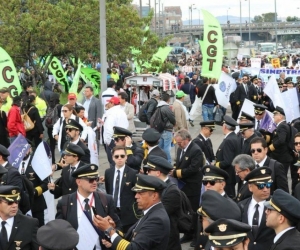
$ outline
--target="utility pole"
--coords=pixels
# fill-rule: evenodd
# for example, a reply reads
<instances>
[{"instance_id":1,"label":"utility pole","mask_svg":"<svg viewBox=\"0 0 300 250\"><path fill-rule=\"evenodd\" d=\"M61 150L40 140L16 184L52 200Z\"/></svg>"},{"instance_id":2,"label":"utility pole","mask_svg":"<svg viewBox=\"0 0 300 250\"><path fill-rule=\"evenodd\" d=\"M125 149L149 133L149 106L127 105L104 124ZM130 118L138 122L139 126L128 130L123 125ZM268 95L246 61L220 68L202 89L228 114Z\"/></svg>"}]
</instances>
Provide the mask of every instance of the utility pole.
<instances>
[{"instance_id":1,"label":"utility pole","mask_svg":"<svg viewBox=\"0 0 300 250\"><path fill-rule=\"evenodd\" d=\"M277 7L276 0L274 0L275 6L275 32L276 46L276 50L275 51L277 56L278 47L278 43L277 28Z\"/></svg>"},{"instance_id":2,"label":"utility pole","mask_svg":"<svg viewBox=\"0 0 300 250\"><path fill-rule=\"evenodd\" d=\"M155 1L154 5L155 17L155 34L157 34L157 18L156 7L157 3L156 0L153 1Z\"/></svg>"}]
</instances>

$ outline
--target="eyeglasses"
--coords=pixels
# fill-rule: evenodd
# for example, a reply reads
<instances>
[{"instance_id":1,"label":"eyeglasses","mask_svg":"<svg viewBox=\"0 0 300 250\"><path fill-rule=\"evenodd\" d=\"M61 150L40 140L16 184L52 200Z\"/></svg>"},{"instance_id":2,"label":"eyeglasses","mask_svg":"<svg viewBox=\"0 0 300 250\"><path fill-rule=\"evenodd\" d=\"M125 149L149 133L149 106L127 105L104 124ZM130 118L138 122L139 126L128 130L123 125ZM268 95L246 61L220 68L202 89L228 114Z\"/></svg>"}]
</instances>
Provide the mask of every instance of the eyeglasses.
<instances>
[{"instance_id":1,"label":"eyeglasses","mask_svg":"<svg viewBox=\"0 0 300 250\"><path fill-rule=\"evenodd\" d=\"M62 110L62 112L65 112L63 113L70 111L68 110Z\"/></svg>"},{"instance_id":2,"label":"eyeglasses","mask_svg":"<svg viewBox=\"0 0 300 250\"><path fill-rule=\"evenodd\" d=\"M259 148L255 149L251 149L250 153L251 151L251 154L253 154L257 151L259 153L261 153L263 149L262 148Z\"/></svg>"},{"instance_id":3,"label":"eyeglasses","mask_svg":"<svg viewBox=\"0 0 300 250\"><path fill-rule=\"evenodd\" d=\"M114 138L114 141L118 142L119 140L124 141L125 139L125 137L118 137Z\"/></svg>"},{"instance_id":4,"label":"eyeglasses","mask_svg":"<svg viewBox=\"0 0 300 250\"><path fill-rule=\"evenodd\" d=\"M14 204L15 202L15 204L19 204L19 201L10 201L2 200L3 202L10 206Z\"/></svg>"},{"instance_id":5,"label":"eyeglasses","mask_svg":"<svg viewBox=\"0 0 300 250\"><path fill-rule=\"evenodd\" d=\"M295 147L296 146L300 145L300 142L294 142Z\"/></svg>"},{"instance_id":6,"label":"eyeglasses","mask_svg":"<svg viewBox=\"0 0 300 250\"><path fill-rule=\"evenodd\" d=\"M238 174L246 170L247 169L242 169L244 170L236 171L236 174Z\"/></svg>"},{"instance_id":7,"label":"eyeglasses","mask_svg":"<svg viewBox=\"0 0 300 250\"><path fill-rule=\"evenodd\" d=\"M114 155L114 158L117 159L121 158L124 159L125 157L125 155L121 154L123 155Z\"/></svg>"},{"instance_id":8,"label":"eyeglasses","mask_svg":"<svg viewBox=\"0 0 300 250\"><path fill-rule=\"evenodd\" d=\"M283 85L284 89L285 88L288 87Z\"/></svg>"},{"instance_id":9,"label":"eyeglasses","mask_svg":"<svg viewBox=\"0 0 300 250\"><path fill-rule=\"evenodd\" d=\"M259 190L261 190L265 188L263 187L269 188L267 189L271 188L272 184L273 183L255 183L255 184Z\"/></svg>"},{"instance_id":10,"label":"eyeglasses","mask_svg":"<svg viewBox=\"0 0 300 250\"><path fill-rule=\"evenodd\" d=\"M87 181L91 184L95 182L95 181L98 182L99 182L99 179L101 178L98 177L94 178L80 178Z\"/></svg>"},{"instance_id":11,"label":"eyeglasses","mask_svg":"<svg viewBox=\"0 0 300 250\"><path fill-rule=\"evenodd\" d=\"M224 181L218 180L208 180L210 181L206 180L203 180L202 182L204 186L207 186L208 182L211 186L213 186L217 183L220 183Z\"/></svg>"}]
</instances>

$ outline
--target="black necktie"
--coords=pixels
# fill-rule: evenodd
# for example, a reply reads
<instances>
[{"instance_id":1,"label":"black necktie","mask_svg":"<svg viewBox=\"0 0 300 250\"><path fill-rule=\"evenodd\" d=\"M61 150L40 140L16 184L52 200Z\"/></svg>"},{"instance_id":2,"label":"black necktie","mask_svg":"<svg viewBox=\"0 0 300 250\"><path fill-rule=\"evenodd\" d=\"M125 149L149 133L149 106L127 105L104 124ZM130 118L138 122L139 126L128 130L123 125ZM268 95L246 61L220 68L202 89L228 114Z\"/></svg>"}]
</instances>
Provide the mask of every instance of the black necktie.
<instances>
[{"instance_id":1,"label":"black necktie","mask_svg":"<svg viewBox=\"0 0 300 250\"><path fill-rule=\"evenodd\" d=\"M114 203L117 208L117 203L119 194L120 178L120 170L117 170L117 175L115 183L114 198Z\"/></svg>"},{"instance_id":2,"label":"black necktie","mask_svg":"<svg viewBox=\"0 0 300 250\"><path fill-rule=\"evenodd\" d=\"M256 168L259 168L260 167L259 164L256 164Z\"/></svg>"},{"instance_id":3,"label":"black necktie","mask_svg":"<svg viewBox=\"0 0 300 250\"><path fill-rule=\"evenodd\" d=\"M8 239L7 231L5 226L6 222L7 221L2 221L1 224L2 224L1 235L1 241L2 247L3 249L7 249Z\"/></svg>"},{"instance_id":4,"label":"black necktie","mask_svg":"<svg viewBox=\"0 0 300 250\"><path fill-rule=\"evenodd\" d=\"M72 178L72 174L75 170L75 167L71 167L70 170L70 176L69 177L71 183L73 176Z\"/></svg>"},{"instance_id":5,"label":"black necktie","mask_svg":"<svg viewBox=\"0 0 300 250\"><path fill-rule=\"evenodd\" d=\"M256 204L255 207L255 212L253 216L252 225L252 231L254 238L256 238L258 230L259 222L259 204Z\"/></svg>"},{"instance_id":6,"label":"black necktie","mask_svg":"<svg viewBox=\"0 0 300 250\"><path fill-rule=\"evenodd\" d=\"M21 175L23 175L25 174L25 162L24 161L22 162Z\"/></svg>"},{"instance_id":7,"label":"black necktie","mask_svg":"<svg viewBox=\"0 0 300 250\"><path fill-rule=\"evenodd\" d=\"M89 214L90 218L92 218L92 216L89 203L89 199L87 198L85 199L84 200L85 204L84 208L87 213Z\"/></svg>"},{"instance_id":8,"label":"black necktie","mask_svg":"<svg viewBox=\"0 0 300 250\"><path fill-rule=\"evenodd\" d=\"M260 126L260 120L258 120L257 123L257 130L259 130Z\"/></svg>"}]
</instances>

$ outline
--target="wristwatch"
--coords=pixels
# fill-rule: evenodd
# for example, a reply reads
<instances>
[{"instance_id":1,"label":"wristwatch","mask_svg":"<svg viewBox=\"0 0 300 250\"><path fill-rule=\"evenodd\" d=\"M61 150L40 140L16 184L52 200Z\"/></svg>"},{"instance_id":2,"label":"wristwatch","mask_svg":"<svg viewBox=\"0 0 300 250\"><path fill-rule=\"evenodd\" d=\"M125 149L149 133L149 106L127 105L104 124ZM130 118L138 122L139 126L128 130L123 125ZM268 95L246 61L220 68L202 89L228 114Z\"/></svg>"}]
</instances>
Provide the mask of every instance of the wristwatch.
<instances>
[{"instance_id":1,"label":"wristwatch","mask_svg":"<svg viewBox=\"0 0 300 250\"><path fill-rule=\"evenodd\" d=\"M107 228L104 232L105 236L108 236L106 237L110 238L110 234L112 230L116 230L112 227Z\"/></svg>"}]
</instances>

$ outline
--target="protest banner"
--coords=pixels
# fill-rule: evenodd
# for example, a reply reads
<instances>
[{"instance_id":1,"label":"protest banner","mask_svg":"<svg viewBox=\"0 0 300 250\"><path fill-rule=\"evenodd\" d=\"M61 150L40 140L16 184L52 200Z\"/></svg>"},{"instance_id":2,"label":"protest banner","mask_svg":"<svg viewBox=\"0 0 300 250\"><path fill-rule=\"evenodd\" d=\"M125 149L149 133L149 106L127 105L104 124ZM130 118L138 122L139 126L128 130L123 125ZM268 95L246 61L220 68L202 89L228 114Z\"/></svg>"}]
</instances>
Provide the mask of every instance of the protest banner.
<instances>
[{"instance_id":1,"label":"protest banner","mask_svg":"<svg viewBox=\"0 0 300 250\"><path fill-rule=\"evenodd\" d=\"M28 142L26 138L23 135L19 134L18 136L10 146L9 145L8 151L10 152L10 156L8 156L8 162L14 167L18 169L21 162L30 148L31 147Z\"/></svg>"},{"instance_id":2,"label":"protest banner","mask_svg":"<svg viewBox=\"0 0 300 250\"><path fill-rule=\"evenodd\" d=\"M80 63L79 62L78 67L75 74L73 79L72 84L69 90L69 93L75 93L77 96L78 83L79 85L79 79L80 77L82 64Z\"/></svg>"},{"instance_id":3,"label":"protest banner","mask_svg":"<svg viewBox=\"0 0 300 250\"><path fill-rule=\"evenodd\" d=\"M261 58L250 58L251 63L251 67L253 68L257 68L260 69L261 67Z\"/></svg>"},{"instance_id":4,"label":"protest banner","mask_svg":"<svg viewBox=\"0 0 300 250\"><path fill-rule=\"evenodd\" d=\"M219 83L214 85L215 89L215 94L219 104L224 107L227 107L229 102L230 94L235 91L235 90L237 86L235 80L229 75L224 72L222 72L218 82Z\"/></svg>"},{"instance_id":5,"label":"protest banner","mask_svg":"<svg viewBox=\"0 0 300 250\"><path fill-rule=\"evenodd\" d=\"M212 78L216 78L218 79L221 73L222 66L223 60L223 40L221 27L219 22L213 15L206 11L202 10L204 25L203 40L199 42L201 49L203 58L202 59L202 64L201 75L207 77Z\"/></svg>"},{"instance_id":6,"label":"protest banner","mask_svg":"<svg viewBox=\"0 0 300 250\"><path fill-rule=\"evenodd\" d=\"M295 119L300 117L299 107L299 103L297 89L295 88L291 88L293 89L289 89L286 91L281 93L284 104L286 108L287 109L284 109L286 115L286 119L289 123L290 122Z\"/></svg>"},{"instance_id":7,"label":"protest banner","mask_svg":"<svg viewBox=\"0 0 300 250\"><path fill-rule=\"evenodd\" d=\"M268 82L268 76L274 75L276 80L277 78L278 80L280 73L284 72L285 73L285 77L291 77L293 80L293 82L296 82L296 77L299 76L300 76L300 70L288 69L271 69L261 68L259 72L259 76L264 82Z\"/></svg>"},{"instance_id":8,"label":"protest banner","mask_svg":"<svg viewBox=\"0 0 300 250\"><path fill-rule=\"evenodd\" d=\"M64 86L66 91L69 89L69 86L67 78L65 74L62 66L60 61L55 57L54 56L49 65L49 69L55 78L57 82ZM47 60L49 60L48 58Z\"/></svg>"},{"instance_id":9,"label":"protest banner","mask_svg":"<svg viewBox=\"0 0 300 250\"><path fill-rule=\"evenodd\" d=\"M94 94L96 97L100 91L101 73L98 71L94 69L88 68L81 68L81 77L85 78L89 81L90 81L94 89Z\"/></svg>"},{"instance_id":10,"label":"protest banner","mask_svg":"<svg viewBox=\"0 0 300 250\"><path fill-rule=\"evenodd\" d=\"M273 58L271 59L271 63L273 67L274 68L280 68L280 59L278 58Z\"/></svg>"},{"instance_id":11,"label":"protest banner","mask_svg":"<svg viewBox=\"0 0 300 250\"><path fill-rule=\"evenodd\" d=\"M20 94L22 90L17 72L13 62L11 58L7 52L2 48L0 47L0 75L0 88L7 87L12 98Z\"/></svg>"}]
</instances>

